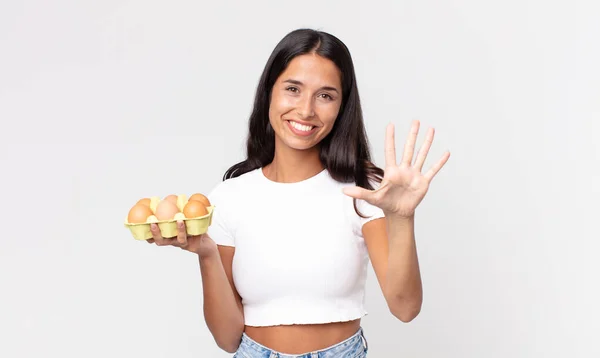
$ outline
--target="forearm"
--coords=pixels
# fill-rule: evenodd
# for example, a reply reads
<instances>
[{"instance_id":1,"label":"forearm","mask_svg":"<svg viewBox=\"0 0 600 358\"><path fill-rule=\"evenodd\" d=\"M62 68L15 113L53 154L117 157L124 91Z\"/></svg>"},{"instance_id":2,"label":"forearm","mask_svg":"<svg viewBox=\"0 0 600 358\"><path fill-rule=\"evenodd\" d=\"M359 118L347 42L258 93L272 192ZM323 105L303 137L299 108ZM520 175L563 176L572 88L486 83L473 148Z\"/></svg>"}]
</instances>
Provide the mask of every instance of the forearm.
<instances>
[{"instance_id":1,"label":"forearm","mask_svg":"<svg viewBox=\"0 0 600 358\"><path fill-rule=\"evenodd\" d=\"M204 316L208 327L220 348L230 353L234 353L239 345L244 328L244 321L243 314L238 305L222 264L219 254L200 259L200 266L203 288L204 310Z\"/></svg>"},{"instance_id":2,"label":"forearm","mask_svg":"<svg viewBox=\"0 0 600 358\"><path fill-rule=\"evenodd\" d=\"M409 218L390 215L386 215L387 231L388 229L389 248L388 269L386 277L386 299L393 314L404 322L410 321L417 316L420 310L422 302L422 285L415 240L414 229L414 216Z\"/></svg>"}]
</instances>

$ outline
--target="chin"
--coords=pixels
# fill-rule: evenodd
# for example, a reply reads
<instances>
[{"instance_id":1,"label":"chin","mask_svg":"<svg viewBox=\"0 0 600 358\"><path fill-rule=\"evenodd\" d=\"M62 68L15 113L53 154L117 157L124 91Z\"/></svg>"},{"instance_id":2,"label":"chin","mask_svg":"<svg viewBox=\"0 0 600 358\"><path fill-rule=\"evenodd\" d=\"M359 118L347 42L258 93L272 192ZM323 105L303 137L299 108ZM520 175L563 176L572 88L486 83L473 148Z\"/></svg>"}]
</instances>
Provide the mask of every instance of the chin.
<instances>
[{"instance_id":1,"label":"chin","mask_svg":"<svg viewBox=\"0 0 600 358\"><path fill-rule=\"evenodd\" d=\"M285 143L286 146L295 150L302 151L310 150L316 147L317 144L313 143L299 143L295 141L291 142L289 142Z\"/></svg>"},{"instance_id":2,"label":"chin","mask_svg":"<svg viewBox=\"0 0 600 358\"><path fill-rule=\"evenodd\" d=\"M314 140L306 141L296 138L289 138L289 137L284 139L278 138L278 143L284 147L290 148L294 150L301 151L305 151L313 149L317 146L319 142L315 142Z\"/></svg>"}]
</instances>

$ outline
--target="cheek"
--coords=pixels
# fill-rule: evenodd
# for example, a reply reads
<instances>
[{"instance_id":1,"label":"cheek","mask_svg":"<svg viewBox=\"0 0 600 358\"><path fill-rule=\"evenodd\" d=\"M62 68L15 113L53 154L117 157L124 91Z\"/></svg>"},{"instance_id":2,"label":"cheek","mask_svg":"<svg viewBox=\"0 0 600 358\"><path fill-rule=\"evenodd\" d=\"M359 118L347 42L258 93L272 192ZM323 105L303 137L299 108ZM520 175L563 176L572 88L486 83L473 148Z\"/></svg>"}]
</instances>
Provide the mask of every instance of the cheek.
<instances>
[{"instance_id":1,"label":"cheek","mask_svg":"<svg viewBox=\"0 0 600 358\"><path fill-rule=\"evenodd\" d=\"M269 117L271 121L277 120L281 118L281 116L288 112L294 108L292 101L284 96L280 95L273 95L270 103L269 112Z\"/></svg>"},{"instance_id":2,"label":"cheek","mask_svg":"<svg viewBox=\"0 0 600 358\"><path fill-rule=\"evenodd\" d=\"M323 106L322 110L320 112L320 117L324 124L329 127L333 127L333 125L335 122L339 113L340 108L336 104L336 106L329 105L327 106Z\"/></svg>"},{"instance_id":3,"label":"cheek","mask_svg":"<svg viewBox=\"0 0 600 358\"><path fill-rule=\"evenodd\" d=\"M277 93L272 96L271 105L275 110L275 111L284 112L294 108L296 104L295 99L291 96L286 96L285 94L281 94Z\"/></svg>"}]
</instances>

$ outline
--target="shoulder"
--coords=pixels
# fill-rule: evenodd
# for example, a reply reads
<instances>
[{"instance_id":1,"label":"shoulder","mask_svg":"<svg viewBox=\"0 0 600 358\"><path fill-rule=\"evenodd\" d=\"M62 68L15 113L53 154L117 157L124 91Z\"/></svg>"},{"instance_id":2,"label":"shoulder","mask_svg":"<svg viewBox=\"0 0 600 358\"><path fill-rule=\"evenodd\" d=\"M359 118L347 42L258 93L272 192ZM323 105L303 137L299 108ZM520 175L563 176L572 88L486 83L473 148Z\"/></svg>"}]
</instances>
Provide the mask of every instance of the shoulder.
<instances>
[{"instance_id":1,"label":"shoulder","mask_svg":"<svg viewBox=\"0 0 600 358\"><path fill-rule=\"evenodd\" d=\"M247 201L247 193L251 192L253 177L256 171L251 171L237 177L224 180L215 185L211 191L207 195L208 199L215 208L211 223L208 229L209 236L220 246L230 246L235 247L235 238L240 216L238 216L240 205Z\"/></svg>"},{"instance_id":2,"label":"shoulder","mask_svg":"<svg viewBox=\"0 0 600 358\"><path fill-rule=\"evenodd\" d=\"M254 178L256 175L256 169L236 177L224 180L215 185L207 195L212 204L218 203L229 202L239 197L241 193L247 192L249 187L253 185Z\"/></svg>"}]
</instances>

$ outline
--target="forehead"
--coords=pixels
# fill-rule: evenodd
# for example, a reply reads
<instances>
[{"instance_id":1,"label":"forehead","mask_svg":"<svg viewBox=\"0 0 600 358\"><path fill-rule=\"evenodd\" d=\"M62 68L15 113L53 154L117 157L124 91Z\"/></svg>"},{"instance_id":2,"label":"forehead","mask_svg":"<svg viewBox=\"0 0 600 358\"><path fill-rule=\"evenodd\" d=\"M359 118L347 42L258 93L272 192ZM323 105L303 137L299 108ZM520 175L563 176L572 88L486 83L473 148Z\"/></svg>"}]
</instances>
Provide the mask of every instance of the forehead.
<instances>
[{"instance_id":1,"label":"forehead","mask_svg":"<svg viewBox=\"0 0 600 358\"><path fill-rule=\"evenodd\" d=\"M291 79L303 82L304 85L309 86L315 86L319 87L324 86L331 86L341 88L341 77L340 72L336 65L330 60L313 53L295 57L289 64L285 71L280 76L278 81L284 81L288 79Z\"/></svg>"}]
</instances>

